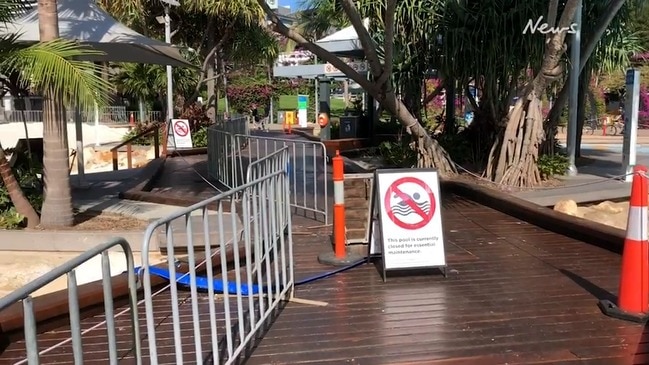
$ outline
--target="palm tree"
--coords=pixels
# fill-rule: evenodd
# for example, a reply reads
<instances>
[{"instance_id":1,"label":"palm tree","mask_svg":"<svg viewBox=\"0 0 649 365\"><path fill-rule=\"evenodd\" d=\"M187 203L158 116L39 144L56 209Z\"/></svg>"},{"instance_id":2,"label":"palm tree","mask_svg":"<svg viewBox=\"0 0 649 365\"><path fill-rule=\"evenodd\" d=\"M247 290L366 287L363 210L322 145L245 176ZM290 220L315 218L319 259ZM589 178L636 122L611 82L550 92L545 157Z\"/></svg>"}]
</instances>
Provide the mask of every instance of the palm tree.
<instances>
[{"instance_id":1,"label":"palm tree","mask_svg":"<svg viewBox=\"0 0 649 365\"><path fill-rule=\"evenodd\" d=\"M0 177L9 194L11 200L17 212L26 219L27 227L32 228L37 226L40 221L40 217L23 192L17 180L5 155L2 145L0 143Z\"/></svg>"},{"instance_id":2,"label":"palm tree","mask_svg":"<svg viewBox=\"0 0 649 365\"><path fill-rule=\"evenodd\" d=\"M68 167L67 129L63 106L77 104L81 109L90 110L96 103L103 106L110 95L110 84L97 75L94 64L75 60L78 56L97 55L98 52L84 49L73 42L58 39L58 18L56 1L45 1L39 0L38 7L41 42L28 47L18 44L16 35L8 35L0 38L0 64L3 69L19 71L21 76L28 81L33 89L42 93L44 97L44 165L45 199L41 213L40 222L44 227L58 227L71 225L73 220ZM4 185L7 188L18 213L27 218L28 227L38 225L39 219L33 208L25 203L25 198L2 152L0 156L0 168ZM26 9L23 2L11 0L0 0L0 23L7 23Z\"/></svg>"}]
</instances>

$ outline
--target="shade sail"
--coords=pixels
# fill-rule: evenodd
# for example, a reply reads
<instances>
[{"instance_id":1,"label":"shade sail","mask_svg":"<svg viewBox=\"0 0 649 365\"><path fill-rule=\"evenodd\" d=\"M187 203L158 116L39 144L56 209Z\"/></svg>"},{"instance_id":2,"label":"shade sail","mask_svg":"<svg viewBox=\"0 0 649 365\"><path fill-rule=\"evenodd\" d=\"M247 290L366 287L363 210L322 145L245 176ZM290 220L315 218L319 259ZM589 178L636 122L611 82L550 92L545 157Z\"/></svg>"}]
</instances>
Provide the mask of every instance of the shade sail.
<instances>
[{"instance_id":1,"label":"shade sail","mask_svg":"<svg viewBox=\"0 0 649 365\"><path fill-rule=\"evenodd\" d=\"M192 65L182 57L178 49L168 44L145 36L120 23L102 9L92 0L58 0L59 30L60 38L77 41L105 54L89 56L84 60L99 62L130 62L137 63L169 65L179 67ZM19 34L19 42L30 43L39 42L39 32L37 7L35 4L32 10L3 27L0 26L0 34Z\"/></svg>"},{"instance_id":2,"label":"shade sail","mask_svg":"<svg viewBox=\"0 0 649 365\"><path fill-rule=\"evenodd\" d=\"M353 26L349 26L340 30L321 39L316 41L316 44L320 46L324 49L339 56L357 58L363 58L364 52L356 31ZM364 19L363 23L366 29L369 27L369 19Z\"/></svg>"}]
</instances>

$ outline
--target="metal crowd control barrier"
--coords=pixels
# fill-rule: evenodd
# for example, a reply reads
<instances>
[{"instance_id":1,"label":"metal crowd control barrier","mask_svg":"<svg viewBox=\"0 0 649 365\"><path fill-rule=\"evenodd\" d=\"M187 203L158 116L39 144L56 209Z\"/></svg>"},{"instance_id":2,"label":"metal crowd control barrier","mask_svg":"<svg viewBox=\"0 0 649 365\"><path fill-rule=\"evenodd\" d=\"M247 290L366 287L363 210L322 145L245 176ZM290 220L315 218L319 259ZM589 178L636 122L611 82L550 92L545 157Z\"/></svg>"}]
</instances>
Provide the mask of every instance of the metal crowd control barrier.
<instances>
[{"instance_id":1,"label":"metal crowd control barrier","mask_svg":"<svg viewBox=\"0 0 649 365\"><path fill-rule=\"evenodd\" d=\"M19 289L0 299L0 312L4 310L15 303L22 302L23 310L25 343L27 358L19 363L38 364L41 356L55 350L61 343L39 351L37 336L37 325L34 312L32 294L67 273L69 312L72 351L75 364L83 364L84 352L83 346L76 271L79 266L96 256L101 255L102 278L105 321L107 336L107 342L110 364L118 364L117 334L114 309L110 263L108 252L112 247L121 246L126 259L129 294L129 303L133 346L132 347L137 363L141 364L142 355L138 320L136 282L133 256L128 242L121 238L117 238L89 250L43 275Z\"/></svg>"},{"instance_id":2,"label":"metal crowd control barrier","mask_svg":"<svg viewBox=\"0 0 649 365\"><path fill-rule=\"evenodd\" d=\"M208 128L208 176L212 179L218 181L226 187L230 189L234 188L242 184L243 180L242 171L236 164L235 157L237 152L233 136L237 134L245 135L249 135L249 127L248 118L242 116L238 117L219 121Z\"/></svg>"},{"instance_id":3,"label":"metal crowd control barrier","mask_svg":"<svg viewBox=\"0 0 649 365\"><path fill-rule=\"evenodd\" d=\"M251 177L258 169L264 169L263 175L234 189L179 211L165 218L153 222L147 229L144 242L142 274L149 350L151 364L158 364L160 356L166 355L164 361L169 362L169 352L158 349L156 337L157 326L155 312L162 306L171 308L175 363L232 363L238 359L261 331L265 322L275 311L282 301L292 298L294 285L289 193L289 186L286 167L282 160L287 158L286 152L280 152L257 164L251 167ZM151 266L148 258L151 248L151 239L161 228L165 231L168 260L167 275L171 278L167 297L157 299L151 286L152 270L160 270ZM187 253L188 273L179 273L176 267L178 260L176 254L182 247ZM180 286L189 288L189 294L180 298ZM205 272L205 278L199 278L198 270ZM203 251L200 260L196 255L198 251ZM214 255L220 255L220 260L213 260ZM220 269L213 269L215 263Z\"/></svg>"},{"instance_id":4,"label":"metal crowd control barrier","mask_svg":"<svg viewBox=\"0 0 649 365\"><path fill-rule=\"evenodd\" d=\"M275 138L263 136L241 135L235 135L236 148L238 163L242 171L244 166L253 164L278 150L288 147L288 158L291 199L290 204L297 212L301 211L305 213L310 212L314 218L322 217L324 222L328 224L329 216L327 164L326 147L322 142L304 140Z\"/></svg>"}]
</instances>

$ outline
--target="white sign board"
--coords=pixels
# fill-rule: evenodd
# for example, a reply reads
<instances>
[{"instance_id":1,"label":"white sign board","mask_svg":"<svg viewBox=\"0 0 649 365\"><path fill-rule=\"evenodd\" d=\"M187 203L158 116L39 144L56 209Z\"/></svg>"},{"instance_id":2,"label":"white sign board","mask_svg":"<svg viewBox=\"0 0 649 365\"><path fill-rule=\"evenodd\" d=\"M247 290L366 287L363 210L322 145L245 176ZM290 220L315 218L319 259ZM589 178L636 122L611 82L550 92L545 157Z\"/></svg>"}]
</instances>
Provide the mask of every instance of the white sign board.
<instances>
[{"instance_id":1,"label":"white sign board","mask_svg":"<svg viewBox=\"0 0 649 365\"><path fill-rule=\"evenodd\" d=\"M441 268L445 274L446 263L441 214L441 205L438 172L431 169L400 169L396 170L377 170L375 178L378 187L377 202L379 208L380 228L380 238L382 245L382 256L384 275L386 270L408 269Z\"/></svg>"},{"instance_id":2,"label":"white sign board","mask_svg":"<svg viewBox=\"0 0 649 365\"><path fill-rule=\"evenodd\" d=\"M626 94L626 99L623 112L624 116L623 151L623 172L626 176L625 180L630 183L633 178L633 168L636 163L637 143L638 116L640 103L640 72L636 69L627 69L625 80Z\"/></svg>"},{"instance_id":3,"label":"white sign board","mask_svg":"<svg viewBox=\"0 0 649 365\"><path fill-rule=\"evenodd\" d=\"M176 149L185 148L193 148L190 128L189 121L185 119L172 119L171 124L171 129L173 134L174 142L174 146Z\"/></svg>"},{"instance_id":4,"label":"white sign board","mask_svg":"<svg viewBox=\"0 0 649 365\"><path fill-rule=\"evenodd\" d=\"M353 61L355 62L350 62L346 64L349 66L355 71L362 74L368 72L368 66L367 62L361 61ZM325 74L334 74L343 73L339 70L334 66L329 63L326 63L325 66L324 70Z\"/></svg>"}]
</instances>

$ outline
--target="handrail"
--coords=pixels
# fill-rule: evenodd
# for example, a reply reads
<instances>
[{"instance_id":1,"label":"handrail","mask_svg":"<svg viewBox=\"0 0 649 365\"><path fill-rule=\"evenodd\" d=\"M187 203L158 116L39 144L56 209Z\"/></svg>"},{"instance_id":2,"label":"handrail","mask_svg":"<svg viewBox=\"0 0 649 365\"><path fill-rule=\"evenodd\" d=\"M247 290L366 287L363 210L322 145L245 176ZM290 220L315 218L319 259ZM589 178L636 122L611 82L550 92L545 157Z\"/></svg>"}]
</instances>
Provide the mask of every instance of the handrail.
<instances>
[{"instance_id":1,"label":"handrail","mask_svg":"<svg viewBox=\"0 0 649 365\"><path fill-rule=\"evenodd\" d=\"M127 152L127 167L128 169L132 168L132 142L142 137L147 136L153 132L155 132L154 137L154 148L155 158L160 157L160 152L159 129L167 124L165 123L154 123L153 125L145 129L145 130L110 149L112 156L113 172L119 169L118 159L118 155L119 149L125 146L127 147L126 154ZM163 153L166 154L166 140L163 146Z\"/></svg>"}]
</instances>

